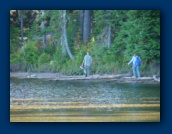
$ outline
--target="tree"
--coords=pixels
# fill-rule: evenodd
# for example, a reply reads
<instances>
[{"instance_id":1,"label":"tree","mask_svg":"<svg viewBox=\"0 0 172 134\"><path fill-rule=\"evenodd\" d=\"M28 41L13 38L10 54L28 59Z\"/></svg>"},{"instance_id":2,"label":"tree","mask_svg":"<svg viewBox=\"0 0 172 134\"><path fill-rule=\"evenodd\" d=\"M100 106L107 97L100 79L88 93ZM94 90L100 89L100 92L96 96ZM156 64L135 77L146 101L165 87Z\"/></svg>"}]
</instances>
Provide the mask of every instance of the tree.
<instances>
[{"instance_id":1,"label":"tree","mask_svg":"<svg viewBox=\"0 0 172 134\"><path fill-rule=\"evenodd\" d=\"M24 15L25 11L23 10L18 10L19 20L20 18L20 22L21 36L21 41L23 41L24 27Z\"/></svg>"},{"instance_id":2,"label":"tree","mask_svg":"<svg viewBox=\"0 0 172 134\"><path fill-rule=\"evenodd\" d=\"M83 24L84 22L83 27L83 42L86 43L90 37L91 27L91 11L89 10L84 10L84 20Z\"/></svg>"},{"instance_id":3,"label":"tree","mask_svg":"<svg viewBox=\"0 0 172 134\"><path fill-rule=\"evenodd\" d=\"M83 26L84 22L83 24L84 20L84 10L79 10L79 21L80 25L79 30L80 28L80 33L83 37Z\"/></svg>"},{"instance_id":4,"label":"tree","mask_svg":"<svg viewBox=\"0 0 172 134\"><path fill-rule=\"evenodd\" d=\"M43 32L42 41L43 47L45 50L46 46L46 39L45 26L45 22L44 19L41 23L41 27ZM42 16L43 18L45 14L45 10L42 10Z\"/></svg>"},{"instance_id":5,"label":"tree","mask_svg":"<svg viewBox=\"0 0 172 134\"><path fill-rule=\"evenodd\" d=\"M133 53L137 53L142 59L145 64L144 68L147 67L153 63L158 64L160 63L160 15L159 11L155 10L96 10L92 11L88 10L18 10L10 10L10 51L12 55L9 60L17 62L18 54L23 43L19 42L19 36L23 41L23 36L29 37L27 41L37 40L38 50L41 54L43 51L43 47L45 53L50 56L51 60L61 60L64 62L59 62L59 71L64 66L68 66L70 62L72 67L75 63L75 65L81 62L86 47L81 44L87 44L95 62L94 63L100 66L95 66L94 69L97 72L102 72L106 71L113 72L114 70L118 70L127 68L124 63L129 60L133 54ZM15 57L17 59L10 60ZM76 62L72 62L75 58ZM28 47L31 45L28 43ZM54 50L53 52L48 50ZM72 60L69 62L70 58ZM32 55L28 55L28 57Z\"/></svg>"},{"instance_id":6,"label":"tree","mask_svg":"<svg viewBox=\"0 0 172 134\"><path fill-rule=\"evenodd\" d=\"M73 61L75 59L69 48L68 44L68 40L66 30L67 19L66 16L66 10L62 10L61 12L62 24L62 39L64 39L64 41L63 42L67 50L69 56Z\"/></svg>"},{"instance_id":7,"label":"tree","mask_svg":"<svg viewBox=\"0 0 172 134\"><path fill-rule=\"evenodd\" d=\"M97 39L100 45L107 46L109 48L111 47L112 39L112 26L116 27L115 26L114 21L112 21L116 18L116 14L115 16L114 11L106 10L97 10L99 11L94 11L95 15L94 13L95 17L94 19L95 27L96 27L95 30L97 35Z\"/></svg>"},{"instance_id":8,"label":"tree","mask_svg":"<svg viewBox=\"0 0 172 134\"><path fill-rule=\"evenodd\" d=\"M153 60L157 60L158 63L160 59L160 14L158 10L138 10L140 11L134 10L132 10L127 12L128 19L126 23L124 23L123 28L124 30L125 28L125 40L127 44L126 49L127 49L125 53L127 55L125 56L132 55L132 53L135 53L140 54L142 58L143 59L148 63L152 62Z\"/></svg>"}]
</instances>

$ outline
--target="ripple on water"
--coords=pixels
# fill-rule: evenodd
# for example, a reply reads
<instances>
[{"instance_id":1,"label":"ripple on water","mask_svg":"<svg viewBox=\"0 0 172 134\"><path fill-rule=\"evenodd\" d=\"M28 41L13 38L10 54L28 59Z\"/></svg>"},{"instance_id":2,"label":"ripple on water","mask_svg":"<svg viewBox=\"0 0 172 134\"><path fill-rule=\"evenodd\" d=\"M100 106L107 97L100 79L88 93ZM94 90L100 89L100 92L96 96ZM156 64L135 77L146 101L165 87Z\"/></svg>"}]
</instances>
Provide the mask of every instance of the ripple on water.
<instances>
[{"instance_id":1,"label":"ripple on water","mask_svg":"<svg viewBox=\"0 0 172 134\"><path fill-rule=\"evenodd\" d=\"M155 85L138 85L137 86L128 83L126 84L122 84L111 82L106 83L102 81L100 82L88 81L65 81L67 82L61 81L43 81L35 79L29 80L10 80L10 107L17 106L23 108L30 108L34 107L38 111L42 113L47 112L48 109L55 112L57 114L63 114L70 115L70 112L73 112L74 114L87 115L94 114L97 116L100 114L107 114L108 116L117 112L122 112L119 110L124 110L133 111L139 109L133 108L119 108L114 106L117 104L141 104L146 101L152 102L152 100L156 102L160 100L160 87ZM155 99L149 99L151 98L157 98ZM148 109L144 109L145 111Z\"/></svg>"}]
</instances>

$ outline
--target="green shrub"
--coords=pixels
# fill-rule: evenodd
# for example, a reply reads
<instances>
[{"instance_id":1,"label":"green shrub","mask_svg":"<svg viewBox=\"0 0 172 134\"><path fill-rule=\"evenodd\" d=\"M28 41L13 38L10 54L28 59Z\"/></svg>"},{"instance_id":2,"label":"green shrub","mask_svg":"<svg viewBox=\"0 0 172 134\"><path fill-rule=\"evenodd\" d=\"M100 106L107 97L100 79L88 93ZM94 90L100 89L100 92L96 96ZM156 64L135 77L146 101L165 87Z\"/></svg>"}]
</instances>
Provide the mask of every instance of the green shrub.
<instances>
[{"instance_id":1,"label":"green shrub","mask_svg":"<svg viewBox=\"0 0 172 134\"><path fill-rule=\"evenodd\" d=\"M28 65L33 64L37 64L39 56L40 56L41 52L40 47L38 41L29 41L21 48L20 52L20 56L22 57L24 63Z\"/></svg>"},{"instance_id":2,"label":"green shrub","mask_svg":"<svg viewBox=\"0 0 172 134\"><path fill-rule=\"evenodd\" d=\"M20 57L19 53L12 53L14 54L10 54L10 64L13 64L20 63L21 60Z\"/></svg>"},{"instance_id":3,"label":"green shrub","mask_svg":"<svg viewBox=\"0 0 172 134\"><path fill-rule=\"evenodd\" d=\"M48 54L45 53L41 54L41 55L38 60L39 66L41 64L50 63L51 59L51 56Z\"/></svg>"},{"instance_id":4,"label":"green shrub","mask_svg":"<svg viewBox=\"0 0 172 134\"><path fill-rule=\"evenodd\" d=\"M51 72L52 71L51 67L49 63L44 63L46 64L39 64L39 65L36 71L39 72Z\"/></svg>"}]
</instances>

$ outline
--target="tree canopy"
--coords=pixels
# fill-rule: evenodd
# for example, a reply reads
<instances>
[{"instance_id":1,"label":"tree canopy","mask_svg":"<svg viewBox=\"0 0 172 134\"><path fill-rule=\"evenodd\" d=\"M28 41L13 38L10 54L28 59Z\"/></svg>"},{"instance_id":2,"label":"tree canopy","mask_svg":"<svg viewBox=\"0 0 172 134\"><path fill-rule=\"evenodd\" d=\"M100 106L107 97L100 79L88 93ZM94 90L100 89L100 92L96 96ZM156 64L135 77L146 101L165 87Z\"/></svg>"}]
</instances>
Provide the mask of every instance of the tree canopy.
<instances>
[{"instance_id":1,"label":"tree canopy","mask_svg":"<svg viewBox=\"0 0 172 134\"><path fill-rule=\"evenodd\" d=\"M128 61L130 60L134 53L138 54L142 60L141 70L145 75L150 74L156 74L160 75L160 10L10 10L10 71L21 71L44 72L50 71L53 72L59 72L70 75L77 74L83 74L79 67L82 62L83 58L88 50L93 59L92 73L129 73L131 67L127 65Z\"/></svg>"}]
</instances>

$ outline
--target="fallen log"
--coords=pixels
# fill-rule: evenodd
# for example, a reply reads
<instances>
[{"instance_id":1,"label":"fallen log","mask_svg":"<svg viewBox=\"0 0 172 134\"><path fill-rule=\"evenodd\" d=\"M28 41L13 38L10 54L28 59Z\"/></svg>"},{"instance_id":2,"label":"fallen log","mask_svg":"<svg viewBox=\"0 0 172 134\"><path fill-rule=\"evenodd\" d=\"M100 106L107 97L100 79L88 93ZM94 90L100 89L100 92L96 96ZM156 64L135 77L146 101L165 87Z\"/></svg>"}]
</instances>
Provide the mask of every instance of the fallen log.
<instances>
[{"instance_id":1,"label":"fallen log","mask_svg":"<svg viewBox=\"0 0 172 134\"><path fill-rule=\"evenodd\" d=\"M160 82L160 78L159 80L156 76L150 77L143 77L137 78L129 77L129 75L128 74L122 75L124 74L110 74L112 75L107 74L103 75L95 74L88 76L90 77L85 77L85 75L80 75L66 76L59 73L10 73L10 77L14 77L22 79L28 78L29 79L41 79L47 81L51 81L68 80L99 80L108 82L112 81L117 82L122 82L129 83L133 82L142 83L155 83Z\"/></svg>"},{"instance_id":2,"label":"fallen log","mask_svg":"<svg viewBox=\"0 0 172 134\"><path fill-rule=\"evenodd\" d=\"M156 75L153 75L153 79L156 81L160 82L160 78L157 78Z\"/></svg>"},{"instance_id":3,"label":"fallen log","mask_svg":"<svg viewBox=\"0 0 172 134\"><path fill-rule=\"evenodd\" d=\"M150 80L154 78L151 77L142 77L138 78L132 77L123 77L126 79L135 79L146 80Z\"/></svg>"}]
</instances>

